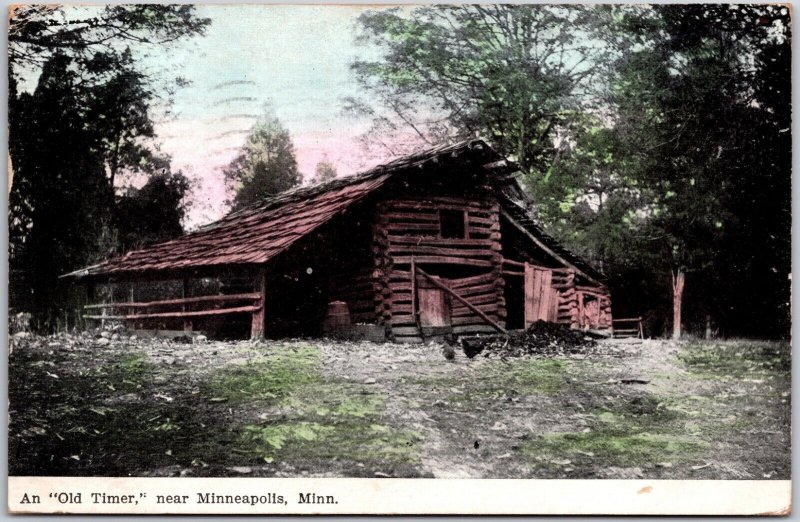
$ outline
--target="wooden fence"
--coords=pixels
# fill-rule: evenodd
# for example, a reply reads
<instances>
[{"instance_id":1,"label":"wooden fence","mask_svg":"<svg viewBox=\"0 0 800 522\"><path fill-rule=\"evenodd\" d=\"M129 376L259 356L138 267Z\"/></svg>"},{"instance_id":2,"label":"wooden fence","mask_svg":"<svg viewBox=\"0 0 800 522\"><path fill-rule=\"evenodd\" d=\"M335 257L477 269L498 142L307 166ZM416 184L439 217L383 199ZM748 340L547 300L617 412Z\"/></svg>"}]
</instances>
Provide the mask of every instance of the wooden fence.
<instances>
[{"instance_id":1,"label":"wooden fence","mask_svg":"<svg viewBox=\"0 0 800 522\"><path fill-rule=\"evenodd\" d=\"M226 295L214 295L182 298L145 302L125 302L92 304L84 306L84 310L90 312L83 315L84 319L101 321L114 320L133 322L149 319L184 319L184 330L192 330L192 318L207 317L239 313L260 314L262 307L262 294L258 292ZM101 310L101 314L90 313L95 310ZM116 311L116 313L106 313L106 311ZM222 307L222 303L229 306Z\"/></svg>"}]
</instances>

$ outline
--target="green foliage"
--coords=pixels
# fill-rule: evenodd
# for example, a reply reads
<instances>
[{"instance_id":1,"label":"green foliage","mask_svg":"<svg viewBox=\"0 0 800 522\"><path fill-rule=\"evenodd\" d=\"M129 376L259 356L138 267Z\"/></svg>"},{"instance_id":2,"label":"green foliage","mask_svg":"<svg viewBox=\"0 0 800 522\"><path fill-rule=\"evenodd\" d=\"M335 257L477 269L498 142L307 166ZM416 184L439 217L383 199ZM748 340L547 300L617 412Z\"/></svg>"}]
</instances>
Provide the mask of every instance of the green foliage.
<instances>
[{"instance_id":1,"label":"green foliage","mask_svg":"<svg viewBox=\"0 0 800 522\"><path fill-rule=\"evenodd\" d=\"M262 425L250 425L243 427L241 438L244 447L255 456L270 462L278 459L285 460L300 459L306 462L339 460L372 464L385 463L415 463L419 461L419 449L420 435L414 432L356 420L333 424L326 424L304 421Z\"/></svg>"},{"instance_id":2,"label":"green foliage","mask_svg":"<svg viewBox=\"0 0 800 522\"><path fill-rule=\"evenodd\" d=\"M289 132L268 107L251 130L241 152L223 171L229 189L233 194L231 203L234 210L253 204L266 197L274 195L300 184L301 177L298 171L294 148Z\"/></svg>"},{"instance_id":3,"label":"green foliage","mask_svg":"<svg viewBox=\"0 0 800 522\"><path fill-rule=\"evenodd\" d=\"M537 6L455 6L369 12L360 18L361 41L382 51L377 59L352 64L363 88L380 102L377 108L352 99L349 108L374 117L373 140L391 144L416 133L419 142L480 133L522 166L524 181L536 203L535 211L546 229L571 249L592 261L608 275L618 315L646 315L650 334L660 334L671 316L671 273L688 273L684 317L689 329L701 330L708 314L722 334L787 336L789 323L790 217L790 29L788 8L770 5Z\"/></svg>"},{"instance_id":4,"label":"green foliage","mask_svg":"<svg viewBox=\"0 0 800 522\"><path fill-rule=\"evenodd\" d=\"M119 250L123 252L141 246L146 243L173 238L183 234L182 222L185 214L184 202L190 187L189 181L181 172L174 174L163 172L151 176L143 187L131 190L117 199L115 216L118 233Z\"/></svg>"},{"instance_id":5,"label":"green foliage","mask_svg":"<svg viewBox=\"0 0 800 522\"><path fill-rule=\"evenodd\" d=\"M514 158L527 171L545 171L555 155L554 137L560 129L569 127L581 104L578 96L589 91L611 54L598 38L608 10L583 6L461 5L416 8L409 16L398 10L370 11L359 18L361 42L381 48L381 59L374 61L356 61L352 66L362 87L379 100L382 111L352 100L351 107L376 116L376 128L369 133L382 129L398 135L405 129L416 135L418 141L433 142L447 136L480 133L489 138L498 149Z\"/></svg>"},{"instance_id":6,"label":"green foliage","mask_svg":"<svg viewBox=\"0 0 800 522\"><path fill-rule=\"evenodd\" d=\"M210 383L207 393L214 398L223 398L232 403L256 400L275 402L286 397L301 388L319 381L317 372L321 356L319 350L308 346L295 350L277 351L264 362L235 366L214 377Z\"/></svg>"},{"instance_id":7,"label":"green foliage","mask_svg":"<svg viewBox=\"0 0 800 522\"><path fill-rule=\"evenodd\" d=\"M697 452L705 445L686 436L644 433L629 434L605 431L593 431L585 433L552 433L540 437L525 447L523 452L529 455L550 458L562 459L566 458L579 459L587 459L586 453L595 465L637 466L662 462L684 462L692 459Z\"/></svg>"},{"instance_id":8,"label":"green foliage","mask_svg":"<svg viewBox=\"0 0 800 522\"><path fill-rule=\"evenodd\" d=\"M121 5L69 7L69 13L65 7L53 5L17 5L10 10L8 42L10 63L14 75L21 66L39 66L57 54L68 54L80 62L89 62L101 54L109 56L116 54L129 43L150 43L165 46L176 40L205 32L211 20L197 17L193 5L128 4Z\"/></svg>"},{"instance_id":9,"label":"green foliage","mask_svg":"<svg viewBox=\"0 0 800 522\"><path fill-rule=\"evenodd\" d=\"M786 371L791 370L791 346L785 342L744 342L735 341L723 343L689 343L681 347L679 358L692 372L711 376L752 377L770 375L784 375Z\"/></svg>"},{"instance_id":10,"label":"green foliage","mask_svg":"<svg viewBox=\"0 0 800 522\"><path fill-rule=\"evenodd\" d=\"M12 287L26 290L11 292L10 308L33 311L35 324L52 329L54 320L76 304L67 287L56 278L64 273L92 263L118 249L120 236L125 246L149 239L136 237L136 226L128 222L128 208L125 216L116 215L115 190L120 184L120 174L169 172L169 161L153 153L154 132L151 111L155 97L151 76L139 71L127 43L162 45L203 32L209 21L195 17L193 6L14 6L9 24L9 153L14 174L9 199L9 251ZM168 212L162 237L176 233L175 213L180 214L181 203L174 198L181 190L178 182L160 203L175 204ZM34 92L19 92L17 78L38 77ZM151 236L153 224L145 226L144 236ZM117 228L124 221L123 231Z\"/></svg>"}]
</instances>

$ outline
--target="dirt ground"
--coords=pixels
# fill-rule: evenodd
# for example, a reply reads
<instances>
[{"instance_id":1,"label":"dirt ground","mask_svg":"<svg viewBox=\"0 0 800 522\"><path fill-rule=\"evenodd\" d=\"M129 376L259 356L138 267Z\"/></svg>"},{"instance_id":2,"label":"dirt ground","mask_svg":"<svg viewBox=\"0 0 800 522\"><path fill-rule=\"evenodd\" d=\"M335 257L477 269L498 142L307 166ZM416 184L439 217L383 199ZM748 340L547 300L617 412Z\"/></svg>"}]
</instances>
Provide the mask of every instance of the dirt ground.
<instances>
[{"instance_id":1,"label":"dirt ground","mask_svg":"<svg viewBox=\"0 0 800 522\"><path fill-rule=\"evenodd\" d=\"M131 338L124 333L107 339L93 333L44 337L17 334L12 340L9 361L9 475L165 476L297 476L525 478L785 479L790 477L790 344L746 341L725 342L604 341L588 355L467 359L459 350L453 362L443 358L441 345L403 345L300 340L281 342L185 342Z\"/></svg>"}]
</instances>

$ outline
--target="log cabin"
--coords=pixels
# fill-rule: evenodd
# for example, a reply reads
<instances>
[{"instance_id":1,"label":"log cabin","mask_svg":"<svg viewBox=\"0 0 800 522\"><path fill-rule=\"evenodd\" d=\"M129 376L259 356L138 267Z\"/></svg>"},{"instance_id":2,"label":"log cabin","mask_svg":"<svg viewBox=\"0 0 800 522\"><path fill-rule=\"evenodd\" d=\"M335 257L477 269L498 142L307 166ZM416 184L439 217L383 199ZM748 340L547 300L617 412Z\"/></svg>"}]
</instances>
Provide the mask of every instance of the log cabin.
<instances>
[{"instance_id":1,"label":"log cabin","mask_svg":"<svg viewBox=\"0 0 800 522\"><path fill-rule=\"evenodd\" d=\"M90 300L97 300L97 287L114 287L125 291L105 292L104 302L91 302L84 308L86 320L119 320L135 329L220 330L243 337L320 336L339 332L379 340L418 342L439 336L498 332L524 328L538 320L561 323L575 329L611 332L611 298L602 274L545 233L529 214L533 204L514 177L519 168L478 138L406 156L357 175L340 178L321 185L290 190L229 214L220 220L172 240L148 246L62 276L84 283ZM173 294L153 299L147 288L172 288Z\"/></svg>"}]
</instances>

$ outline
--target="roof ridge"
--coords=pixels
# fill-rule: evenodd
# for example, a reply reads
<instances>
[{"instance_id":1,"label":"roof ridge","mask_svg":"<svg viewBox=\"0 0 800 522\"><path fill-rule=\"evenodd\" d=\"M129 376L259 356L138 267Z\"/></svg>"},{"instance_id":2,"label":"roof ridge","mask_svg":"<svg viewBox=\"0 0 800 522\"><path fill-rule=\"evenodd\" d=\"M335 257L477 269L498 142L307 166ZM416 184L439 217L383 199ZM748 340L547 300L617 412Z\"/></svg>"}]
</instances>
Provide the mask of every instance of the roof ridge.
<instances>
[{"instance_id":1,"label":"roof ridge","mask_svg":"<svg viewBox=\"0 0 800 522\"><path fill-rule=\"evenodd\" d=\"M230 219L236 219L249 214L266 210L292 202L312 197L330 190L336 189L370 179L391 171L409 167L432 156L453 151L466 147L470 149L485 147L490 150L494 150L486 141L479 137L466 139L450 144L431 147L406 155L398 157L388 162L377 165L367 170L311 186L298 186L265 198L227 214L220 219L202 226L190 233L214 228L214 226Z\"/></svg>"}]
</instances>

